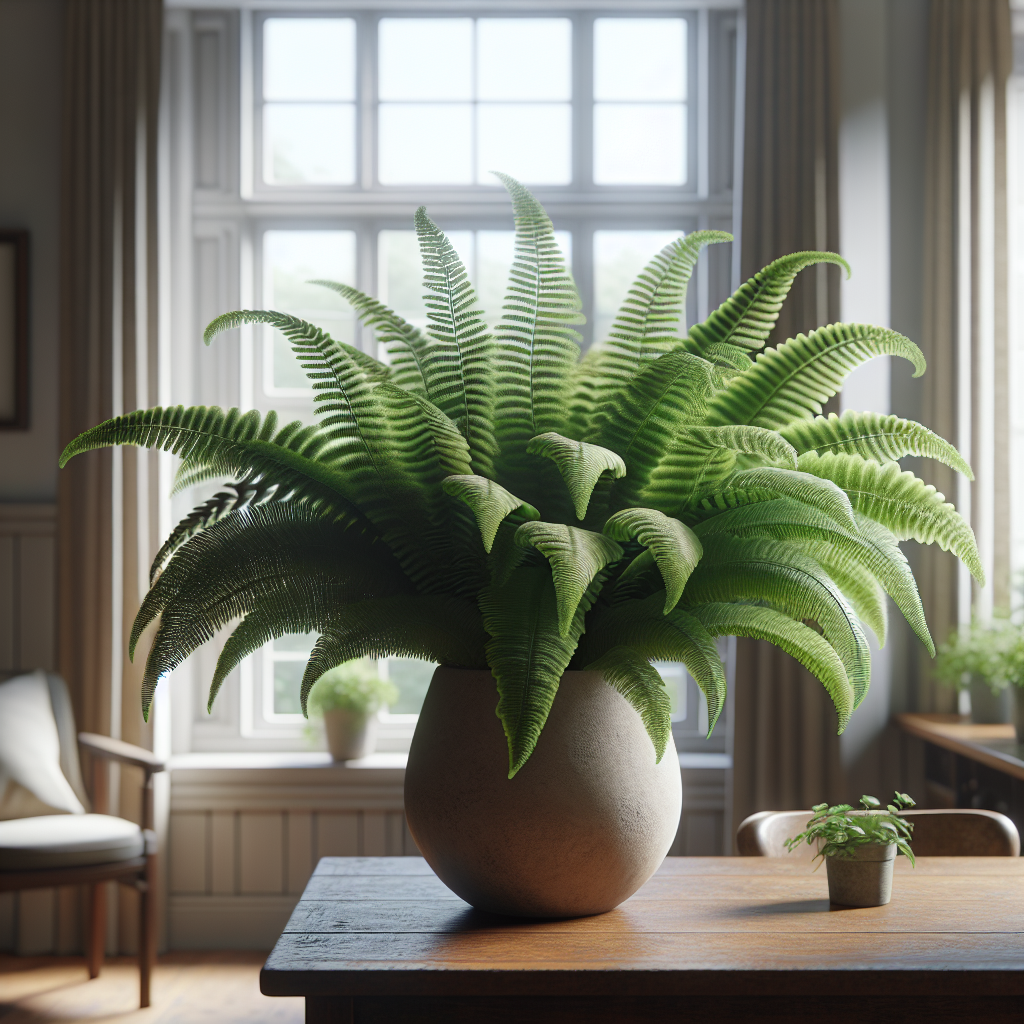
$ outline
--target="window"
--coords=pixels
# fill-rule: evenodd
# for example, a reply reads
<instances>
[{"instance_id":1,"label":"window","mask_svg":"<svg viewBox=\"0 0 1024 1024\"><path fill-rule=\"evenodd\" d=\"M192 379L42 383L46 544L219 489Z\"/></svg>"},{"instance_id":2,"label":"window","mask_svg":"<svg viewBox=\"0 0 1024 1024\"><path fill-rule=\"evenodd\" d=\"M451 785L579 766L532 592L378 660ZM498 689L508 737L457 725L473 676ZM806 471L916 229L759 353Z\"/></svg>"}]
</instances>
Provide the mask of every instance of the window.
<instances>
[{"instance_id":1,"label":"window","mask_svg":"<svg viewBox=\"0 0 1024 1024\"><path fill-rule=\"evenodd\" d=\"M507 171L530 186L551 215L585 303L584 346L601 343L633 278L657 250L681 234L702 228L733 229L737 28L741 4L641 5L517 5L514 13L495 4L437 6L429 16L377 5L369 11L348 3L227 11L172 9L168 13L171 257L172 401L276 409L283 419L311 419L312 391L283 338L271 329L246 327L206 348L197 342L207 321L227 309L272 307L303 316L341 339L376 354L376 343L337 294L308 282L318 279L342 280L380 298L413 322L425 322L412 213L422 203L459 250L492 324L500 314L513 240L510 203L491 170ZM303 725L296 717L294 680L311 637L280 640L246 663L228 680L211 717L205 714L205 689L216 655L204 650L178 672L191 675L190 706L174 716L195 723L180 749L287 748L303 743ZM732 289L731 247L720 246L701 257L690 287L686 322L705 317ZM415 714L430 667L394 659L385 667L403 694L395 715ZM693 681L679 678L680 721L697 730L700 703ZM184 515L206 492L176 495L172 515ZM396 736L412 728L395 720Z\"/></svg>"}]
</instances>

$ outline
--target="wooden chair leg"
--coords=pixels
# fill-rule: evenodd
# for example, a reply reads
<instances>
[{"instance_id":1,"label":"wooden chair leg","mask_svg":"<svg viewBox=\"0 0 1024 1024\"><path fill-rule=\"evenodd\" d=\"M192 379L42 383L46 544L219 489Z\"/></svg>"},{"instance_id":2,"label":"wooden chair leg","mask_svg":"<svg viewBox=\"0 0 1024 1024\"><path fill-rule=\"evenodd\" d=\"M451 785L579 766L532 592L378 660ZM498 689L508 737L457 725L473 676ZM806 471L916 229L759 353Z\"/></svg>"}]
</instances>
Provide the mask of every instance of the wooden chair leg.
<instances>
[{"instance_id":1,"label":"wooden chair leg","mask_svg":"<svg viewBox=\"0 0 1024 1024\"><path fill-rule=\"evenodd\" d=\"M140 977L140 1007L145 1008L151 1006L151 977L155 959L157 936L156 920L157 902L156 884L157 878L157 856L152 854L147 857L145 872L145 885L140 895L139 963Z\"/></svg>"},{"instance_id":2,"label":"wooden chair leg","mask_svg":"<svg viewBox=\"0 0 1024 1024\"><path fill-rule=\"evenodd\" d=\"M107 887L106 883L95 883L90 888L90 906L89 928L87 942L87 963L90 980L98 977L104 960L107 908L106 903Z\"/></svg>"}]
</instances>

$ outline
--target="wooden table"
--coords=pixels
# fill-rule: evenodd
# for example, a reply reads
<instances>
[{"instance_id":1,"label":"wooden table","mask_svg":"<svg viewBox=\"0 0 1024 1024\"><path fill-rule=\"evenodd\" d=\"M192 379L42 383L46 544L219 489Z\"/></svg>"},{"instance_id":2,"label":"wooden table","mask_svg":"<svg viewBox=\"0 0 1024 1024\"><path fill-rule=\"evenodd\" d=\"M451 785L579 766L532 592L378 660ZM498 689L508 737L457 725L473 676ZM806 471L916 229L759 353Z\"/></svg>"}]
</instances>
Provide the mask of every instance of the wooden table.
<instances>
[{"instance_id":1,"label":"wooden table","mask_svg":"<svg viewBox=\"0 0 1024 1024\"><path fill-rule=\"evenodd\" d=\"M541 1024L550 1021L596 1024L671 1021L787 1021L809 1013L828 1023L876 1018L891 1022L983 1021L987 1024L1024 1021L1024 858L933 858L919 860L915 871L903 857L897 860L892 903L879 909L829 909L825 869L812 874L806 863L760 858L669 858L652 880L616 911L584 919L548 921L511 920L479 913L453 895L419 858L323 858L260 976L265 995L305 995L307 1024L404 1024L414 1022Z\"/></svg>"}]
</instances>

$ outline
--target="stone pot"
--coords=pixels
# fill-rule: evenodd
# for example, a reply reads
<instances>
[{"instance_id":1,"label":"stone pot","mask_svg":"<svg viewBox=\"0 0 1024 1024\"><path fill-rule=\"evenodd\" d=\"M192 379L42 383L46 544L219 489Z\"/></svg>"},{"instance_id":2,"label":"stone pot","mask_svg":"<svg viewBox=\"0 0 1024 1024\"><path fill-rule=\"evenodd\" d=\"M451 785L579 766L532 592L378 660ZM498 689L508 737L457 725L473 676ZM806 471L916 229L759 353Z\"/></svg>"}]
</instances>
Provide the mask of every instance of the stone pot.
<instances>
[{"instance_id":1,"label":"stone pot","mask_svg":"<svg viewBox=\"0 0 1024 1024\"><path fill-rule=\"evenodd\" d=\"M854 907L880 906L889 903L891 897L893 866L897 851L896 844L868 843L854 848L852 856L825 856L830 903Z\"/></svg>"},{"instance_id":2,"label":"stone pot","mask_svg":"<svg viewBox=\"0 0 1024 1024\"><path fill-rule=\"evenodd\" d=\"M648 880L665 858L678 829L682 792L677 753L671 739L660 763L636 710L596 672L566 672L534 753L513 779L508 779L508 749L502 726L496 715L497 691L491 672L440 667L435 671L421 711L409 755L405 781L405 809L409 828L425 860L448 887L478 909L514 916L571 917L601 913L616 907Z\"/></svg>"},{"instance_id":3,"label":"stone pot","mask_svg":"<svg viewBox=\"0 0 1024 1024\"><path fill-rule=\"evenodd\" d=\"M1011 687L1005 687L994 693L986 681L977 676L972 675L970 685L971 707L971 722L979 724L1002 724L1011 721Z\"/></svg>"},{"instance_id":4,"label":"stone pot","mask_svg":"<svg viewBox=\"0 0 1024 1024\"><path fill-rule=\"evenodd\" d=\"M376 714L337 709L322 711L328 745L333 761L344 761L362 758L374 752L376 740L378 718Z\"/></svg>"}]
</instances>

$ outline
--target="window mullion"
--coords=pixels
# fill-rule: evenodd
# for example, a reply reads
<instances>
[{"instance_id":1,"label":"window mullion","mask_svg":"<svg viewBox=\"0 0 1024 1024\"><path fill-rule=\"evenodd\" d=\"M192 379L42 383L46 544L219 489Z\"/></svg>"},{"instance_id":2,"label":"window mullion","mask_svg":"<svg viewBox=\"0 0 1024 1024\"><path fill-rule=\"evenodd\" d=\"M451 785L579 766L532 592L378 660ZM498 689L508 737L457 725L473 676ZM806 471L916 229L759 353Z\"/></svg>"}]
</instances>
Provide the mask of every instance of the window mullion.
<instances>
[{"instance_id":1,"label":"window mullion","mask_svg":"<svg viewBox=\"0 0 1024 1024\"><path fill-rule=\"evenodd\" d=\"M378 16L365 13L357 18L357 88L360 176L361 189L369 191L377 186L377 76L378 71L377 34Z\"/></svg>"},{"instance_id":2,"label":"window mullion","mask_svg":"<svg viewBox=\"0 0 1024 1024\"><path fill-rule=\"evenodd\" d=\"M591 192L593 188L593 14L581 13L573 17L572 72L573 170L572 178L574 190L580 192Z\"/></svg>"}]
</instances>

